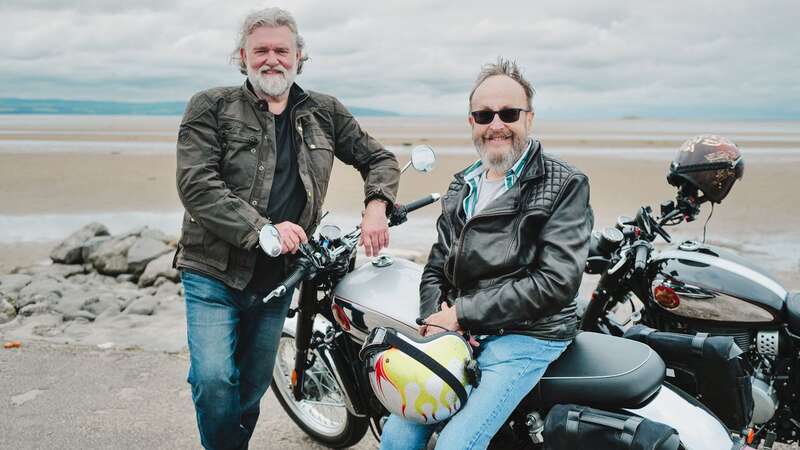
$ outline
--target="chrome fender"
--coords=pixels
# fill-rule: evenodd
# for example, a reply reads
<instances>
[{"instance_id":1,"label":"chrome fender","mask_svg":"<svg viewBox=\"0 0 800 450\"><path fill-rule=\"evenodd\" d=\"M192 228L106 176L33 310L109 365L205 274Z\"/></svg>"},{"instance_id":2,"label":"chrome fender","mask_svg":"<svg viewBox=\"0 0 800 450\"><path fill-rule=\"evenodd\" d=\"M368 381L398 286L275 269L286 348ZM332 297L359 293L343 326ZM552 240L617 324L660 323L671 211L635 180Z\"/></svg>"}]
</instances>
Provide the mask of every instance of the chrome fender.
<instances>
[{"instance_id":1,"label":"chrome fender","mask_svg":"<svg viewBox=\"0 0 800 450\"><path fill-rule=\"evenodd\" d=\"M722 423L702 408L691 403L684 398L673 387L664 385L654 399L642 408L636 409L627 409L627 411L642 417L671 426L678 431L683 447L687 450L731 450L735 444L728 431Z\"/></svg>"}]
</instances>

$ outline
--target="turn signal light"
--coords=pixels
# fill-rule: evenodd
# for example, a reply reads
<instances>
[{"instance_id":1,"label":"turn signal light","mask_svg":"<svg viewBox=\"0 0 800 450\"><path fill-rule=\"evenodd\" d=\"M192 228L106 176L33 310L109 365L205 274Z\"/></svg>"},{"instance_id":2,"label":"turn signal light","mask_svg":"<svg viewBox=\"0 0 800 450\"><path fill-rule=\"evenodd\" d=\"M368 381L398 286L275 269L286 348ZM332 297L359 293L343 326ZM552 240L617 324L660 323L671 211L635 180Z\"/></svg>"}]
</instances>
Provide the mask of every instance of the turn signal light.
<instances>
[{"instance_id":1,"label":"turn signal light","mask_svg":"<svg viewBox=\"0 0 800 450\"><path fill-rule=\"evenodd\" d=\"M680 299L673 289L663 284L662 284L655 287L653 292L655 301L660 305L665 308L669 309L673 309L677 308L680 304Z\"/></svg>"},{"instance_id":2,"label":"turn signal light","mask_svg":"<svg viewBox=\"0 0 800 450\"><path fill-rule=\"evenodd\" d=\"M341 306L334 302L331 304L331 308L334 318L344 331L349 331L351 327L349 320L344 310Z\"/></svg>"},{"instance_id":3,"label":"turn signal light","mask_svg":"<svg viewBox=\"0 0 800 450\"><path fill-rule=\"evenodd\" d=\"M296 386L298 377L297 372L296 370L292 370L291 377L291 382L292 386Z\"/></svg>"}]
</instances>

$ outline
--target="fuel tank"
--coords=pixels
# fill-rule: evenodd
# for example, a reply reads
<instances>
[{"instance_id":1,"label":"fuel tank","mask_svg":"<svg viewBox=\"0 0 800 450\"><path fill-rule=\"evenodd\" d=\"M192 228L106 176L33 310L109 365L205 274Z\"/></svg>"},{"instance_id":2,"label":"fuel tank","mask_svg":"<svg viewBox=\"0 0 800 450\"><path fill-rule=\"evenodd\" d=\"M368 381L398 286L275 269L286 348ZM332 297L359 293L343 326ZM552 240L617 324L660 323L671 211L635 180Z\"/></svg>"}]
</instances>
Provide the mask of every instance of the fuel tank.
<instances>
[{"instance_id":1,"label":"fuel tank","mask_svg":"<svg viewBox=\"0 0 800 450\"><path fill-rule=\"evenodd\" d=\"M718 247L687 241L655 256L650 266L652 271L650 293L656 304L663 310L684 318L724 323L735 322L742 324L762 325L782 321L787 292L784 287L765 272L739 256Z\"/></svg>"},{"instance_id":2,"label":"fuel tank","mask_svg":"<svg viewBox=\"0 0 800 450\"><path fill-rule=\"evenodd\" d=\"M348 333L358 340L363 341L371 329L378 326L391 327L409 333L416 333L418 328L415 321L419 314L419 287L423 266L405 259L382 256L369 263L364 264L343 278L334 290L334 303L342 309L349 323Z\"/></svg>"}]
</instances>

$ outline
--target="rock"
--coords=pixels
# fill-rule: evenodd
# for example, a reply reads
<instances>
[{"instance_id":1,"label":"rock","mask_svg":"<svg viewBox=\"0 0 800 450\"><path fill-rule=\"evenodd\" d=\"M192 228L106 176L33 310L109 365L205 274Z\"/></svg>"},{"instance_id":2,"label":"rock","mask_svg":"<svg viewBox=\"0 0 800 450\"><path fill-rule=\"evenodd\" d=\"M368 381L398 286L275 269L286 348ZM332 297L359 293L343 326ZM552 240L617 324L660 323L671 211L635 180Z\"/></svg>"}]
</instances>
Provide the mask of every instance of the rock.
<instances>
[{"instance_id":1,"label":"rock","mask_svg":"<svg viewBox=\"0 0 800 450\"><path fill-rule=\"evenodd\" d=\"M133 302L125 309L125 313L131 314L142 315L153 315L160 302L159 299L153 296L146 296L138 299Z\"/></svg>"},{"instance_id":2,"label":"rock","mask_svg":"<svg viewBox=\"0 0 800 450\"><path fill-rule=\"evenodd\" d=\"M166 280L158 286L155 296L160 297L170 296L179 294L179 285L165 279L161 278L161 279Z\"/></svg>"},{"instance_id":3,"label":"rock","mask_svg":"<svg viewBox=\"0 0 800 450\"><path fill-rule=\"evenodd\" d=\"M143 238L148 238L157 240L167 244L173 240L173 238L167 235L160 230L151 228L146 228L139 233L139 236Z\"/></svg>"},{"instance_id":4,"label":"rock","mask_svg":"<svg viewBox=\"0 0 800 450\"><path fill-rule=\"evenodd\" d=\"M124 273L126 274L121 274L119 275L115 278L118 283L121 283L130 282L136 278L133 274Z\"/></svg>"},{"instance_id":5,"label":"rock","mask_svg":"<svg viewBox=\"0 0 800 450\"><path fill-rule=\"evenodd\" d=\"M64 287L62 283L55 279L51 278L37 278L20 290L17 302L17 307L20 308L34 302L40 302L45 300L49 301L58 300L62 295Z\"/></svg>"},{"instance_id":6,"label":"rock","mask_svg":"<svg viewBox=\"0 0 800 450\"><path fill-rule=\"evenodd\" d=\"M0 299L0 324L6 323L12 320L16 317L17 313L16 308L8 301L4 299Z\"/></svg>"},{"instance_id":7,"label":"rock","mask_svg":"<svg viewBox=\"0 0 800 450\"><path fill-rule=\"evenodd\" d=\"M180 277L180 272L172 267L174 252L169 252L155 259L149 263L140 277L138 284L141 288L152 285L158 277L163 277L175 282L179 281Z\"/></svg>"},{"instance_id":8,"label":"rock","mask_svg":"<svg viewBox=\"0 0 800 450\"><path fill-rule=\"evenodd\" d=\"M141 237L135 241L128 251L128 265L130 273L139 274L143 272L148 263L165 254L173 250L162 241L146 237Z\"/></svg>"},{"instance_id":9,"label":"rock","mask_svg":"<svg viewBox=\"0 0 800 450\"><path fill-rule=\"evenodd\" d=\"M33 276L22 274L11 274L7 275L0 275L0 292L10 293L17 292L21 289L29 284L33 280Z\"/></svg>"},{"instance_id":10,"label":"rock","mask_svg":"<svg viewBox=\"0 0 800 450\"><path fill-rule=\"evenodd\" d=\"M118 316L121 312L122 308L118 305L114 306L111 306L105 309L102 313L98 314L95 320L95 323L103 322L111 318Z\"/></svg>"},{"instance_id":11,"label":"rock","mask_svg":"<svg viewBox=\"0 0 800 450\"><path fill-rule=\"evenodd\" d=\"M62 298L53 306L53 310L64 315L65 320L70 320L78 316L78 312L88 303L94 303L99 301L99 296L91 292L75 291L68 292L65 292Z\"/></svg>"},{"instance_id":12,"label":"rock","mask_svg":"<svg viewBox=\"0 0 800 450\"><path fill-rule=\"evenodd\" d=\"M115 276L128 271L128 260L127 255L130 248L138 238L134 236L130 236L123 238L113 238L101 243L97 249L89 254L89 260L97 271L102 274L111 275Z\"/></svg>"},{"instance_id":13,"label":"rock","mask_svg":"<svg viewBox=\"0 0 800 450\"><path fill-rule=\"evenodd\" d=\"M45 314L51 311L51 307L46 304L40 303L33 303L35 304L30 304L23 307L18 311L18 315L25 317L29 317L33 315Z\"/></svg>"},{"instance_id":14,"label":"rock","mask_svg":"<svg viewBox=\"0 0 800 450\"><path fill-rule=\"evenodd\" d=\"M101 315L106 309L114 307L119 311L119 309L121 302L117 297L117 296L111 293L104 293L87 301L83 304L82 309L91 313L96 316Z\"/></svg>"},{"instance_id":15,"label":"rock","mask_svg":"<svg viewBox=\"0 0 800 450\"><path fill-rule=\"evenodd\" d=\"M111 236L96 236L91 238L85 242L81 249L82 259L85 262L89 262L89 255L95 251L101 244L111 239Z\"/></svg>"},{"instance_id":16,"label":"rock","mask_svg":"<svg viewBox=\"0 0 800 450\"><path fill-rule=\"evenodd\" d=\"M70 264L78 263L82 262L82 248L85 242L94 236L109 235L107 228L103 225L95 222L86 225L73 233L53 249L50 255L51 259L55 262Z\"/></svg>"},{"instance_id":17,"label":"rock","mask_svg":"<svg viewBox=\"0 0 800 450\"><path fill-rule=\"evenodd\" d=\"M45 276L55 278L66 278L86 273L86 267L80 264L57 264L47 264L31 266L19 269L18 273L34 276Z\"/></svg>"},{"instance_id":18,"label":"rock","mask_svg":"<svg viewBox=\"0 0 800 450\"><path fill-rule=\"evenodd\" d=\"M90 322L95 320L96 315L88 311L82 310L75 311L63 314L63 321L79 321L84 320Z\"/></svg>"}]
</instances>

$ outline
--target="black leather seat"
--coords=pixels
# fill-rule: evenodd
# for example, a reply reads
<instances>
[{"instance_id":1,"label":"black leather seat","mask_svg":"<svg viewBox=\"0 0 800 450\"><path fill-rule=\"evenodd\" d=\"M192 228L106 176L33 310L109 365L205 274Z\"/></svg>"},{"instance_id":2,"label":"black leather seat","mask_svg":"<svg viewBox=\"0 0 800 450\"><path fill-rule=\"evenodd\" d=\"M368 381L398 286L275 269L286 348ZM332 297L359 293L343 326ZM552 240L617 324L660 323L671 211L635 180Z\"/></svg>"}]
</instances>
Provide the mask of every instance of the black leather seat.
<instances>
[{"instance_id":1,"label":"black leather seat","mask_svg":"<svg viewBox=\"0 0 800 450\"><path fill-rule=\"evenodd\" d=\"M644 404L658 392L665 376L665 365L662 359L649 347L639 342L597 333L581 332L560 358L550 365L544 376L525 401L548 408L553 405L561 403L575 403L605 409L635 408Z\"/></svg>"},{"instance_id":2,"label":"black leather seat","mask_svg":"<svg viewBox=\"0 0 800 450\"><path fill-rule=\"evenodd\" d=\"M792 292L787 295L786 307L788 327L791 332L796 335L800 335L800 292Z\"/></svg>"}]
</instances>

